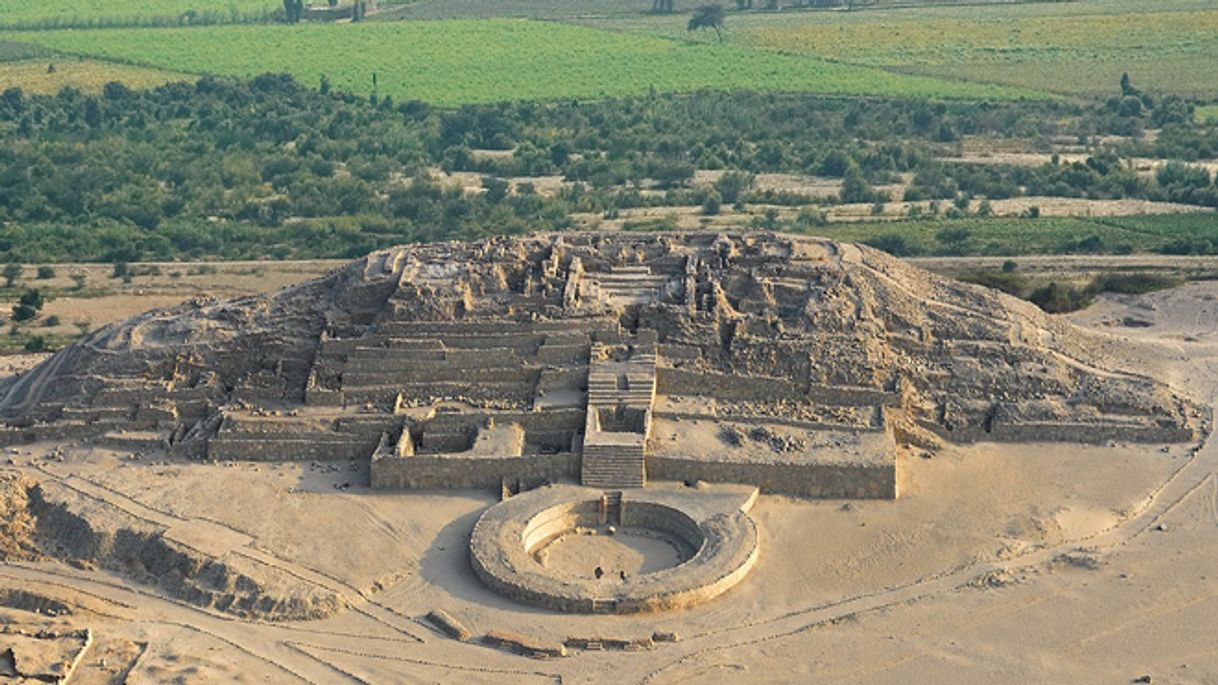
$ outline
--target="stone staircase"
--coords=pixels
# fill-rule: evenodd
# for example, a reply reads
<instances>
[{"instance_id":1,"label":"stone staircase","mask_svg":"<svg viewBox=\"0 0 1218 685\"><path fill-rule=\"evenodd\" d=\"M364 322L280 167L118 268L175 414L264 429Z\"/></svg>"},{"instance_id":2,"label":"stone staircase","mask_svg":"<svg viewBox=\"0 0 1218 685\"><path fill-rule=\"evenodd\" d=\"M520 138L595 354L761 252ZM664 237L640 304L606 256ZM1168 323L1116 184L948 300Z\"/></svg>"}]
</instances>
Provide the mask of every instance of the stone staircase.
<instances>
[{"instance_id":1,"label":"stone staircase","mask_svg":"<svg viewBox=\"0 0 1218 685\"><path fill-rule=\"evenodd\" d=\"M604 498L604 516L606 525L617 526L621 526L622 502L622 491L607 492Z\"/></svg>"},{"instance_id":2,"label":"stone staircase","mask_svg":"<svg viewBox=\"0 0 1218 685\"><path fill-rule=\"evenodd\" d=\"M656 356L653 336L650 341L639 341L638 347L633 347L629 358L613 360L607 350L594 344L588 375L587 416L582 455L581 482L586 486L610 489L636 488L645 486L645 447L649 432L656 385Z\"/></svg>"},{"instance_id":3,"label":"stone staircase","mask_svg":"<svg viewBox=\"0 0 1218 685\"><path fill-rule=\"evenodd\" d=\"M651 408L655 389L655 355L646 355L647 360L641 360L644 368L637 372L616 373L611 371L590 371L588 378L588 405L593 406L613 406L618 404ZM650 374L646 373L646 368L652 369Z\"/></svg>"},{"instance_id":4,"label":"stone staircase","mask_svg":"<svg viewBox=\"0 0 1218 685\"><path fill-rule=\"evenodd\" d=\"M625 305L646 304L654 300L659 289L669 281L669 277L664 275L653 275L648 266L629 266L627 267L616 267L608 272L587 272L587 278L595 282L604 296L614 305Z\"/></svg>"},{"instance_id":5,"label":"stone staircase","mask_svg":"<svg viewBox=\"0 0 1218 685\"><path fill-rule=\"evenodd\" d=\"M631 444L585 444L582 457L581 483L586 486L604 488L636 488L645 486L645 456L642 441Z\"/></svg>"}]
</instances>

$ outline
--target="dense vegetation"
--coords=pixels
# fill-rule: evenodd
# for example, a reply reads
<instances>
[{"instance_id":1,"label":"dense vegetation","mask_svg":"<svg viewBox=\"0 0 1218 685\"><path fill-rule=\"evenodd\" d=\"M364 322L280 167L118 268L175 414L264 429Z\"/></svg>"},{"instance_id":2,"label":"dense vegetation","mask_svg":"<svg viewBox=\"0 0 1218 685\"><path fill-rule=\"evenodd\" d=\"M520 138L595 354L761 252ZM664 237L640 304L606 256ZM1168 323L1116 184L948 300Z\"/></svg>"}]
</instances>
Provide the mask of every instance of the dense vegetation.
<instances>
[{"instance_id":1,"label":"dense vegetation","mask_svg":"<svg viewBox=\"0 0 1218 685\"><path fill-rule=\"evenodd\" d=\"M216 257L353 256L384 244L569 227L576 212L608 216L628 207L757 203L803 207L791 222L770 214L754 217L755 226L829 233L813 198L755 191L751 173L790 172L842 178L838 202L881 202L889 200L873 188L900 173L914 175L907 194L941 200L942 210L917 223L860 227L894 252L1000 253L1041 230L1042 221L1001 227L990 240L986 220L958 209L971 197L1005 197L1029 192L1074 197L1144 197L1218 206L1218 187L1204 168L1173 163L1150 178L1131 173L1116 154L1194 155L1218 149L1218 128L1197 123L1189 107L1169 99L1133 107L1127 94L1106 105L934 103L923 101L838 99L749 93L704 93L589 102L515 103L437 110L419 101L376 100L304 88L288 76L264 75L244 84L210 78L140 92L112 83L97 97L67 89L54 96L30 96L11 89L0 96L0 249L19 261L122 260ZM1086 138L1134 128L1156 117L1169 117L1153 142L1128 142L1077 164L1048 163L1039 167L959 165L937 160L961 135ZM1218 241L1213 215L1152 226L1153 218L1077 222L1032 245L1031 251L1215 251ZM430 180L434 167L483 175L481 192L471 193ZM569 181L559 193L546 197L509 178L558 174ZM919 237L937 223L968 220L971 241ZM711 187L691 184L695 169L734 170Z\"/></svg>"},{"instance_id":2,"label":"dense vegetation","mask_svg":"<svg viewBox=\"0 0 1218 685\"><path fill-rule=\"evenodd\" d=\"M613 97L711 88L921 97L1012 99L1032 95L1030 91L893 73L883 70L730 45L697 45L649 36L630 35L554 23L514 20L458 20L435 22L218 26L190 28L34 32L19 37L55 50L171 70L248 78L267 71L289 72L304 83L318 83L324 75L336 86L352 92L422 100L441 105L517 100Z\"/></svg>"}]
</instances>

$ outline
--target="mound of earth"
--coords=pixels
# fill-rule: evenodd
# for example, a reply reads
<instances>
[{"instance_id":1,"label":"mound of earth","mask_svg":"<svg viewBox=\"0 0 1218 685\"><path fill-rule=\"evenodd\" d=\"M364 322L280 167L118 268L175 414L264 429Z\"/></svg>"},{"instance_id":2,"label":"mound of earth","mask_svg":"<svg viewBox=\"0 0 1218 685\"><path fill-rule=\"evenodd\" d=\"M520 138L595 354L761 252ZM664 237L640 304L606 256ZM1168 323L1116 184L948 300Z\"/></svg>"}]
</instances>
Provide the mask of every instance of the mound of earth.
<instances>
[{"instance_id":1,"label":"mound of earth","mask_svg":"<svg viewBox=\"0 0 1218 685\"><path fill-rule=\"evenodd\" d=\"M1137 370L1114 368L1084 332L1013 297L929 274L870 247L768 233L644 235L621 233L536 235L397 247L376 252L320 279L267 295L222 302L203 300L152 312L103 328L0 387L0 411L8 425L0 440L16 442L51 436L101 435L121 428L137 443L143 430L176 445L214 437L226 408L245 407L267 415L296 413L297 407L364 405L365 411L392 413L404 406L458 399L470 405L499 408L535 404L545 373L479 384L478 377L413 378L408 366L354 364L361 350L404 346L420 330L476 331L486 322L510 322L522 330L551 334L600 326L628 335L644 330L656 332L659 393L684 371L722 380L757 379L782 381L802 391L794 398L721 395L718 410L832 421L844 411L832 398L852 393L887 393L888 418L905 440L934 435L950 440L1191 440L1200 413L1192 403ZM414 358L435 353L419 348Z\"/></svg>"},{"instance_id":2,"label":"mound of earth","mask_svg":"<svg viewBox=\"0 0 1218 685\"><path fill-rule=\"evenodd\" d=\"M300 580L288 572L230 550L215 554L175 540L171 531L104 502L86 496L56 480L42 482L16 472L0 471L0 514L4 515L0 531L0 562L23 561L54 558L81 568L102 567L156 588L169 596L244 617L272 620L300 620L326 617L345 607L345 600L335 593ZM38 597L2 596L0 605L39 606Z\"/></svg>"}]
</instances>

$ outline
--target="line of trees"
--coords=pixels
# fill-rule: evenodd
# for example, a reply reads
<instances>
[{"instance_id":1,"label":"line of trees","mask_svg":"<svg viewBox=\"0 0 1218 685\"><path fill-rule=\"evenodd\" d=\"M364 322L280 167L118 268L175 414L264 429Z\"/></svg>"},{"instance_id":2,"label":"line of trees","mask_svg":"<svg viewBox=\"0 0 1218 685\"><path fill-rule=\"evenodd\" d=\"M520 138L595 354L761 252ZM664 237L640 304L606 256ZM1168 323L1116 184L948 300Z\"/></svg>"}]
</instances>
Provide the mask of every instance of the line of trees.
<instances>
[{"instance_id":1,"label":"line of trees","mask_svg":"<svg viewBox=\"0 0 1218 685\"><path fill-rule=\"evenodd\" d=\"M1150 178L1134 173L1122 159L1134 155L1194 158L1218 153L1218 127L1193 122L1188 107L1167 97L1133 115L1116 102L1089 106L1061 103L949 103L733 92L654 96L592 102L506 103L437 110L419 101L376 100L305 87L286 75L263 75L245 83L209 78L140 92L109 83L97 97L68 88L53 96L31 96L12 88L0 94L0 252L20 261L169 259L174 257L345 256L392 243L568 227L574 212L613 216L623 208L680 204L712 208L744 202L794 206L837 201L876 204L899 199L955 202L1029 194L1097 198L1148 198L1218 207L1218 187L1206 169L1179 163L1166 165ZM1157 137L1106 148L1083 162L1029 167L942 162L964 135L1042 140L1063 136L1086 139L1150 123L1157 117L1169 117ZM760 173L796 173L843 179L835 199L754 190L749 179ZM430 181L433 168L481 175L487 179L478 192L464 192ZM559 175L569 184L558 194L542 195L506 178ZM693 183L697 170L729 171L714 188ZM877 188L912 176L904 197L892 197Z\"/></svg>"}]
</instances>

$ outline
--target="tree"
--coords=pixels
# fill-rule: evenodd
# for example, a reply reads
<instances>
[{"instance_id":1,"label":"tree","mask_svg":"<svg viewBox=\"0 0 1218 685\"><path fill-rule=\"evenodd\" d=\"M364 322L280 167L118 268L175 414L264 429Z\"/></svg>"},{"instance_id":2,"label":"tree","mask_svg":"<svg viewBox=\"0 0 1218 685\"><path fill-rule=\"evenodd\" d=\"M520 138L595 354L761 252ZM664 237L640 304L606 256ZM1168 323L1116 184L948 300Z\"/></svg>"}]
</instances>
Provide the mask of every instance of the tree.
<instances>
[{"instance_id":1,"label":"tree","mask_svg":"<svg viewBox=\"0 0 1218 685\"><path fill-rule=\"evenodd\" d=\"M723 44L722 28L725 17L724 8L719 4L703 5L696 9L688 23L687 30L691 32L707 28L714 29L720 43Z\"/></svg>"},{"instance_id":2,"label":"tree","mask_svg":"<svg viewBox=\"0 0 1218 685\"><path fill-rule=\"evenodd\" d=\"M90 98L85 102L84 117L85 123L91 128L98 128L102 125L103 119L102 113L97 101L95 98Z\"/></svg>"},{"instance_id":3,"label":"tree","mask_svg":"<svg viewBox=\"0 0 1218 685\"><path fill-rule=\"evenodd\" d=\"M5 280L5 287L9 288L13 287L15 281L21 277L23 271L21 265L14 263L9 263L4 266L3 270L0 274Z\"/></svg>"},{"instance_id":4,"label":"tree","mask_svg":"<svg viewBox=\"0 0 1218 685\"><path fill-rule=\"evenodd\" d=\"M43 308L45 300L41 293L38 289L27 289L20 298L17 305L13 307L12 314L13 321L18 322L27 321L36 318Z\"/></svg>"},{"instance_id":5,"label":"tree","mask_svg":"<svg viewBox=\"0 0 1218 685\"><path fill-rule=\"evenodd\" d=\"M842 203L867 203L883 199L881 195L875 191L867 181L862 171L858 165L852 162L848 167L843 177L840 199Z\"/></svg>"},{"instance_id":6,"label":"tree","mask_svg":"<svg viewBox=\"0 0 1218 685\"><path fill-rule=\"evenodd\" d=\"M971 234L967 229L961 228L947 228L941 230L936 234L936 238L944 247L946 253L952 255L963 255L971 238Z\"/></svg>"},{"instance_id":7,"label":"tree","mask_svg":"<svg viewBox=\"0 0 1218 685\"><path fill-rule=\"evenodd\" d=\"M283 4L286 22L292 24L300 22L303 17L304 11L304 5L303 0L283 0Z\"/></svg>"},{"instance_id":8,"label":"tree","mask_svg":"<svg viewBox=\"0 0 1218 685\"><path fill-rule=\"evenodd\" d=\"M652 13L672 13L674 10L673 0L653 0Z\"/></svg>"},{"instance_id":9,"label":"tree","mask_svg":"<svg viewBox=\"0 0 1218 685\"><path fill-rule=\"evenodd\" d=\"M725 203L732 204L736 203L754 184L754 176L746 172L732 171L724 174L714 183L714 187Z\"/></svg>"}]
</instances>

